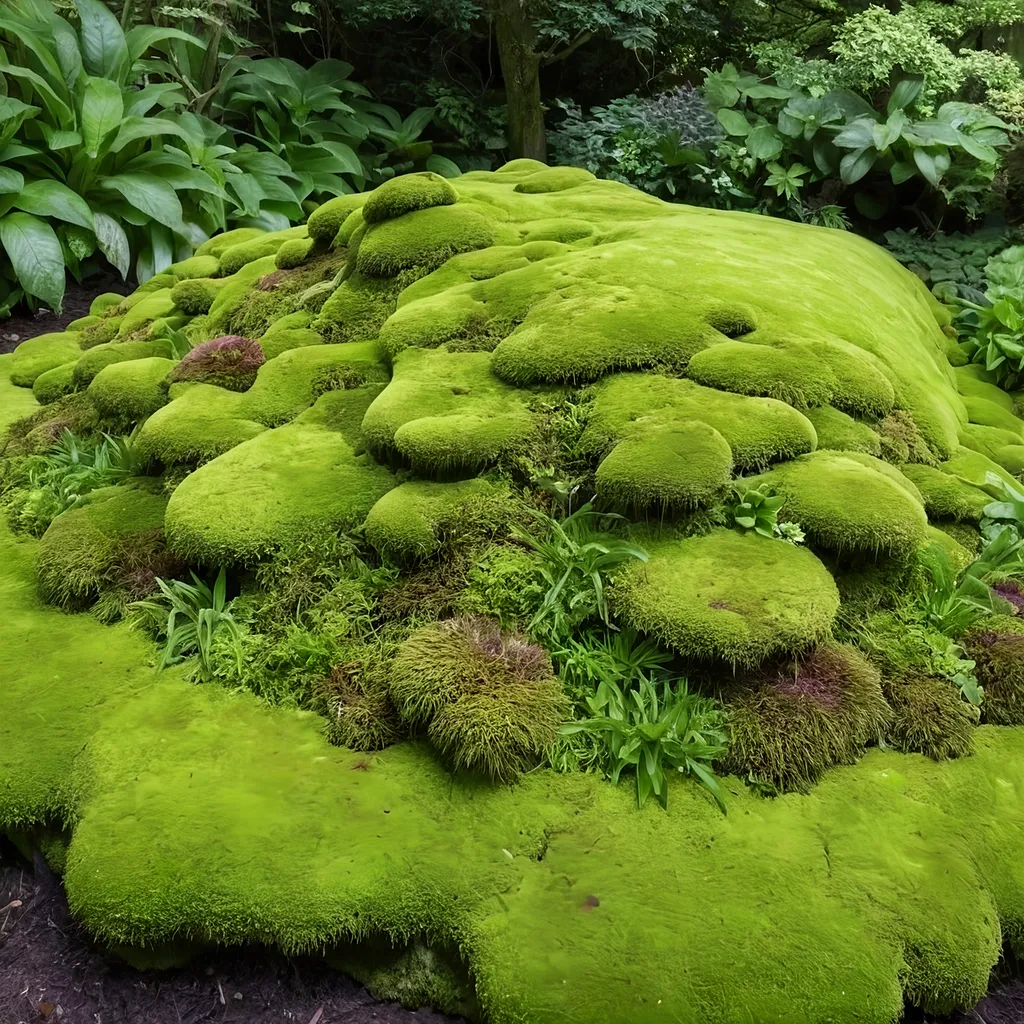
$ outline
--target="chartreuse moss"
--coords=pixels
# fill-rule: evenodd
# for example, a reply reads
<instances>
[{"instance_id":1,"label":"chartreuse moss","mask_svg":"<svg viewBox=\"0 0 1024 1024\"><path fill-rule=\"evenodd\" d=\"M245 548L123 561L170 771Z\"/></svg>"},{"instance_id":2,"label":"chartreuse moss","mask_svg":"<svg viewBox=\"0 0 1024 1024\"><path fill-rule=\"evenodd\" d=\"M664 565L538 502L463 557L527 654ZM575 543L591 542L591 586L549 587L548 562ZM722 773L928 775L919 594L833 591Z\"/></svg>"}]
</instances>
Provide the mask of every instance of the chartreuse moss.
<instances>
[{"instance_id":1,"label":"chartreuse moss","mask_svg":"<svg viewBox=\"0 0 1024 1024\"><path fill-rule=\"evenodd\" d=\"M651 634L686 657L752 666L775 653L801 650L827 637L839 607L839 595L831 574L810 551L788 543L734 530L716 530L706 535L682 540L640 540L649 553L648 563L632 562L616 579L612 592L615 612L624 624Z\"/></svg>"},{"instance_id":2,"label":"chartreuse moss","mask_svg":"<svg viewBox=\"0 0 1024 1024\"><path fill-rule=\"evenodd\" d=\"M78 334L73 332L60 332L41 335L20 343L14 351L10 369L10 379L13 384L22 387L32 387L37 377L70 361L77 360L82 354Z\"/></svg>"},{"instance_id":3,"label":"chartreuse moss","mask_svg":"<svg viewBox=\"0 0 1024 1024\"><path fill-rule=\"evenodd\" d=\"M165 338L158 338L151 341L136 341L109 343L99 345L84 352L77 361L72 372L73 380L77 387L82 388L86 387L102 369L115 363L153 358L169 358L171 354L171 343Z\"/></svg>"},{"instance_id":4,"label":"chartreuse moss","mask_svg":"<svg viewBox=\"0 0 1024 1024\"><path fill-rule=\"evenodd\" d=\"M361 209L366 223L371 224L390 219L418 210L439 206L453 205L457 200L457 194L447 179L428 171L398 176L386 181L369 194Z\"/></svg>"},{"instance_id":5,"label":"chartreuse moss","mask_svg":"<svg viewBox=\"0 0 1024 1024\"><path fill-rule=\"evenodd\" d=\"M162 525L167 498L143 486L120 485L95 490L83 497L78 505L66 511L53 520L40 542L38 551L37 572L41 593L50 602L66 608L80 608L96 597L104 573L118 541L135 534Z\"/></svg>"},{"instance_id":6,"label":"chartreuse moss","mask_svg":"<svg viewBox=\"0 0 1024 1024\"><path fill-rule=\"evenodd\" d=\"M923 498L926 511L930 519L978 522L981 518L984 508L992 499L986 492L956 476L923 464L908 464L901 467L902 473L917 486Z\"/></svg>"},{"instance_id":7,"label":"chartreuse moss","mask_svg":"<svg viewBox=\"0 0 1024 1024\"><path fill-rule=\"evenodd\" d=\"M822 450L853 451L861 452L878 457L881 453L881 441L876 430L867 424L832 406L825 405L804 410L806 416L813 426L817 437L817 449Z\"/></svg>"},{"instance_id":8,"label":"chartreuse moss","mask_svg":"<svg viewBox=\"0 0 1024 1024\"><path fill-rule=\"evenodd\" d=\"M1024 627L1016 616L1000 615L985 619L970 631L965 641L968 656L975 660L978 679L985 689L981 715L985 722L1003 726L1024 726Z\"/></svg>"},{"instance_id":9,"label":"chartreuse moss","mask_svg":"<svg viewBox=\"0 0 1024 1024\"><path fill-rule=\"evenodd\" d=\"M228 277L238 272L242 267L264 258L274 256L283 243L293 239L306 237L308 233L305 224L280 231L263 233L250 239L228 247L220 252L219 259L220 276Z\"/></svg>"},{"instance_id":10,"label":"chartreuse moss","mask_svg":"<svg viewBox=\"0 0 1024 1024\"><path fill-rule=\"evenodd\" d=\"M155 320L173 317L180 312L174 301L172 286L154 291L130 308L123 316L118 327L117 341L138 340L134 337Z\"/></svg>"},{"instance_id":11,"label":"chartreuse moss","mask_svg":"<svg viewBox=\"0 0 1024 1024\"><path fill-rule=\"evenodd\" d=\"M75 358L37 376L32 386L33 393L38 402L43 405L51 403L75 390L75 383L73 373L75 365L81 354L80 351Z\"/></svg>"},{"instance_id":12,"label":"chartreuse moss","mask_svg":"<svg viewBox=\"0 0 1024 1024\"><path fill-rule=\"evenodd\" d=\"M357 526L377 500L395 484L391 473L365 456L359 456L325 411L315 406L294 421L276 430L265 431L234 447L189 475L174 491L167 507L166 530L169 546L185 559L212 565L254 561L295 537ZM360 413L366 406L362 388L336 393L343 400L356 404ZM327 403L335 417L339 410Z\"/></svg>"},{"instance_id":13,"label":"chartreuse moss","mask_svg":"<svg viewBox=\"0 0 1024 1024\"><path fill-rule=\"evenodd\" d=\"M192 465L207 462L263 432L264 426L245 417L241 410L243 395L213 385L200 383L172 385L170 392L171 401L148 417L138 428L134 441L135 447L145 460L166 466L183 464Z\"/></svg>"},{"instance_id":14,"label":"chartreuse moss","mask_svg":"<svg viewBox=\"0 0 1024 1024\"><path fill-rule=\"evenodd\" d=\"M199 256L213 255L218 258L230 247L256 239L266 234L262 229L249 227L247 228L239 228L216 235L205 242L197 248L194 255Z\"/></svg>"},{"instance_id":15,"label":"chartreuse moss","mask_svg":"<svg viewBox=\"0 0 1024 1024\"><path fill-rule=\"evenodd\" d=\"M210 278L198 278L179 281L171 290L171 296L176 306L190 316L208 313L223 282Z\"/></svg>"},{"instance_id":16,"label":"chartreuse moss","mask_svg":"<svg viewBox=\"0 0 1024 1024\"><path fill-rule=\"evenodd\" d=\"M655 374L620 374L609 377L594 387L591 410L582 439L582 448L594 455L605 454L620 440L671 429L684 422L695 421L704 423L716 430L729 445L734 462L741 469L757 468L782 459L789 459L814 450L817 443L815 430L809 419L799 411L780 401L734 395L703 387L692 382Z\"/></svg>"},{"instance_id":17,"label":"chartreuse moss","mask_svg":"<svg viewBox=\"0 0 1024 1024\"><path fill-rule=\"evenodd\" d=\"M207 278L215 276L219 270L219 258L211 253L206 253L202 255L194 255L186 259L173 264L167 268L167 272L173 275L177 281L190 279Z\"/></svg>"},{"instance_id":18,"label":"chartreuse moss","mask_svg":"<svg viewBox=\"0 0 1024 1024\"><path fill-rule=\"evenodd\" d=\"M368 194L360 193L336 197L320 205L309 217L307 226L310 237L321 242L330 243L349 214L364 205Z\"/></svg>"},{"instance_id":19,"label":"chartreuse moss","mask_svg":"<svg viewBox=\"0 0 1024 1024\"><path fill-rule=\"evenodd\" d=\"M103 416L118 417L135 422L140 421L167 403L168 399L166 377L176 364L174 360L158 357L151 357L109 364L99 371L88 386L87 393Z\"/></svg>"},{"instance_id":20,"label":"chartreuse moss","mask_svg":"<svg viewBox=\"0 0 1024 1024\"><path fill-rule=\"evenodd\" d=\"M378 360L375 348L370 342L330 345L306 345L283 351L260 367L254 384L245 394L238 410L243 417L270 426L277 426L294 418L326 391L358 387L368 382L384 382L388 380L387 368Z\"/></svg>"},{"instance_id":21,"label":"chartreuse moss","mask_svg":"<svg viewBox=\"0 0 1024 1024\"><path fill-rule=\"evenodd\" d=\"M445 351L410 348L399 354L394 363L392 380L367 411L363 427L370 450L381 457L395 457L408 461L419 474L427 476L459 475L478 471L495 462L533 430L533 421L525 403L525 396L492 375L488 353L449 353Z\"/></svg>"}]
</instances>

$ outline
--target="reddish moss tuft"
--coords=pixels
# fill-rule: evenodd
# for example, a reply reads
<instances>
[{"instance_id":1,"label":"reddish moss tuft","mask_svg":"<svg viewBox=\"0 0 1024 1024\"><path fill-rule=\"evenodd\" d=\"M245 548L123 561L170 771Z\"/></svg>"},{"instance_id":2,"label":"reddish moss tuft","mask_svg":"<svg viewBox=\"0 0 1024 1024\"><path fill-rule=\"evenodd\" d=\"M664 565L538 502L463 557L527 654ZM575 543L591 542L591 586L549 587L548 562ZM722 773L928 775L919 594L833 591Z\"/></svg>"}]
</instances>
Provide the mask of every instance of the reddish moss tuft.
<instances>
[{"instance_id":1,"label":"reddish moss tuft","mask_svg":"<svg viewBox=\"0 0 1024 1024\"><path fill-rule=\"evenodd\" d=\"M172 383L189 382L213 384L234 391L246 391L255 381L258 369L265 361L264 351L258 342L236 335L228 335L205 342L192 349L170 373L169 378Z\"/></svg>"}]
</instances>

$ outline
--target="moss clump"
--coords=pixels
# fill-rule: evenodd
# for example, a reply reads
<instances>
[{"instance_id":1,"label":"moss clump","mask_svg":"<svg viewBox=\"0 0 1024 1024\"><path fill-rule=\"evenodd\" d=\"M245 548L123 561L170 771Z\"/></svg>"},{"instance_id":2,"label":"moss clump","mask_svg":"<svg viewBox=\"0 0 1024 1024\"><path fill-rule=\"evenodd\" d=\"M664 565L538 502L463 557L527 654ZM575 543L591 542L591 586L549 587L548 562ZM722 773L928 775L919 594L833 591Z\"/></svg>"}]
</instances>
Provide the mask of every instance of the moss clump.
<instances>
[{"instance_id":1,"label":"moss clump","mask_svg":"<svg viewBox=\"0 0 1024 1024\"><path fill-rule=\"evenodd\" d=\"M109 292L99 294L92 300L89 310L90 315L95 316L102 316L109 313L112 309L117 307L123 301L124 296L118 293Z\"/></svg>"},{"instance_id":2,"label":"moss clump","mask_svg":"<svg viewBox=\"0 0 1024 1024\"><path fill-rule=\"evenodd\" d=\"M813 425L802 413L777 400L732 395L686 381L653 374L619 374L606 379L592 389L592 402L581 444L584 453L603 456L620 440L669 429L681 421L699 421L715 429L729 445L734 462L741 469L761 468L780 459L791 459L814 450L817 440Z\"/></svg>"},{"instance_id":3,"label":"moss clump","mask_svg":"<svg viewBox=\"0 0 1024 1024\"><path fill-rule=\"evenodd\" d=\"M116 340L123 341L144 340L148 330L155 320L174 318L180 311L176 305L172 293L172 286L155 290L148 294L140 301L132 305L120 320Z\"/></svg>"},{"instance_id":4,"label":"moss clump","mask_svg":"<svg viewBox=\"0 0 1024 1024\"><path fill-rule=\"evenodd\" d=\"M293 269L302 265L309 257L315 243L314 239L308 237L291 239L283 243L277 251L275 257L275 263L278 269L285 270Z\"/></svg>"},{"instance_id":5,"label":"moss clump","mask_svg":"<svg viewBox=\"0 0 1024 1024\"><path fill-rule=\"evenodd\" d=\"M682 422L675 431L651 431L619 442L597 468L596 481L598 497L612 505L629 510L678 511L711 505L723 495L732 477L732 454L729 445L717 430L701 422Z\"/></svg>"},{"instance_id":6,"label":"moss clump","mask_svg":"<svg viewBox=\"0 0 1024 1024\"><path fill-rule=\"evenodd\" d=\"M993 500L986 492L956 476L941 471L933 467L921 464L909 464L901 467L902 473L917 486L923 498L924 506L929 518L947 520L977 522L982 518L984 507Z\"/></svg>"},{"instance_id":7,"label":"moss clump","mask_svg":"<svg viewBox=\"0 0 1024 1024\"><path fill-rule=\"evenodd\" d=\"M388 378L386 369L377 357L374 347L368 343L347 343L349 344L303 346L285 351L261 367L239 410L244 417L269 426L277 426L292 419L315 402L320 395L329 391L356 388L370 382L385 382Z\"/></svg>"},{"instance_id":8,"label":"moss clump","mask_svg":"<svg viewBox=\"0 0 1024 1024\"><path fill-rule=\"evenodd\" d=\"M12 384L22 387L32 387L37 377L70 361L77 360L82 354L77 333L56 332L38 336L20 343L14 351L10 369L10 380Z\"/></svg>"},{"instance_id":9,"label":"moss clump","mask_svg":"<svg viewBox=\"0 0 1024 1024\"><path fill-rule=\"evenodd\" d=\"M276 272L276 265L272 254L245 264L235 273L223 281L208 312L209 324L220 333L229 331L235 315L250 299L252 291L265 276Z\"/></svg>"},{"instance_id":10,"label":"moss clump","mask_svg":"<svg viewBox=\"0 0 1024 1024\"><path fill-rule=\"evenodd\" d=\"M11 423L2 442L3 455L31 454L50 448L67 429L80 436L94 432L99 426L99 413L91 399L84 393L75 392L41 408L36 408L28 415Z\"/></svg>"},{"instance_id":11,"label":"moss clump","mask_svg":"<svg viewBox=\"0 0 1024 1024\"><path fill-rule=\"evenodd\" d=\"M813 545L837 552L862 552L910 555L923 543L927 524L925 512L912 484L886 464L860 453L817 452L780 465L751 481L756 484L766 484L787 498L779 516L800 523Z\"/></svg>"},{"instance_id":12,"label":"moss clump","mask_svg":"<svg viewBox=\"0 0 1024 1024\"><path fill-rule=\"evenodd\" d=\"M630 563L615 581L613 591L614 608L624 624L651 634L686 657L753 667L775 653L801 650L827 638L839 606L839 595L831 575L811 552L785 542L730 530L716 530L707 535L680 540L641 541L650 554L648 563Z\"/></svg>"},{"instance_id":13,"label":"moss clump","mask_svg":"<svg viewBox=\"0 0 1024 1024\"><path fill-rule=\"evenodd\" d=\"M806 409L805 414L813 426L817 435L817 449L822 450L849 451L861 452L878 457L881 453L881 441L876 431L866 423L855 419L847 414L830 406L822 406L817 408Z\"/></svg>"},{"instance_id":14,"label":"moss clump","mask_svg":"<svg viewBox=\"0 0 1024 1024\"><path fill-rule=\"evenodd\" d=\"M458 599L458 610L463 613L496 618L504 629L517 630L525 629L536 610L538 600L543 591L537 560L521 547L507 544L495 544L490 546L468 571L464 589Z\"/></svg>"},{"instance_id":15,"label":"moss clump","mask_svg":"<svg viewBox=\"0 0 1024 1024\"><path fill-rule=\"evenodd\" d=\"M171 296L176 306L191 317L209 312L221 286L221 282L208 278L182 280L174 286L171 292Z\"/></svg>"},{"instance_id":16,"label":"moss clump","mask_svg":"<svg viewBox=\"0 0 1024 1024\"><path fill-rule=\"evenodd\" d=\"M330 743L359 751L375 751L383 749L403 738L402 724L389 698L385 675L381 666L375 666L368 672L360 662L336 667L316 688L313 702L327 720L326 734Z\"/></svg>"},{"instance_id":17,"label":"moss clump","mask_svg":"<svg viewBox=\"0 0 1024 1024\"><path fill-rule=\"evenodd\" d=\"M219 272L219 258L211 253L201 255L196 255L173 264L167 268L167 272L173 275L177 281L192 279L212 278Z\"/></svg>"},{"instance_id":18,"label":"moss clump","mask_svg":"<svg viewBox=\"0 0 1024 1024\"><path fill-rule=\"evenodd\" d=\"M571 167L561 167L549 168L545 167L528 174L515 185L515 192L530 194L543 194L563 191L593 182L595 178L592 173L581 168Z\"/></svg>"},{"instance_id":19,"label":"moss clump","mask_svg":"<svg viewBox=\"0 0 1024 1024\"><path fill-rule=\"evenodd\" d=\"M228 335L199 344L185 355L171 370L168 376L169 383L202 383L215 385L231 391L243 392L251 388L257 377L258 370L265 362L264 351L258 342L240 336Z\"/></svg>"},{"instance_id":20,"label":"moss clump","mask_svg":"<svg viewBox=\"0 0 1024 1024\"><path fill-rule=\"evenodd\" d=\"M37 565L37 576L41 592L47 601L67 609L81 608L96 598L106 572L117 553L119 542L130 536L162 525L166 498L140 486L122 485L93 491L82 499L79 505L61 514L53 521L40 541Z\"/></svg>"},{"instance_id":21,"label":"moss clump","mask_svg":"<svg viewBox=\"0 0 1024 1024\"><path fill-rule=\"evenodd\" d=\"M511 496L507 488L494 485L483 478L460 482L444 483L409 481L391 490L376 502L363 523L367 540L384 557L397 562L409 562L432 555L454 535L476 533L479 537L492 534L509 519Z\"/></svg>"},{"instance_id":22,"label":"moss clump","mask_svg":"<svg viewBox=\"0 0 1024 1024\"><path fill-rule=\"evenodd\" d=\"M225 277L232 276L245 266L276 254L281 245L290 240L307 236L307 228L303 225L280 231L263 233L256 237L228 247L221 252L219 258L220 276Z\"/></svg>"},{"instance_id":23,"label":"moss clump","mask_svg":"<svg viewBox=\"0 0 1024 1024\"><path fill-rule=\"evenodd\" d=\"M168 399L166 380L169 372L173 371L176 365L174 361L160 357L150 357L142 359L113 363L100 370L88 386L87 393L103 416L123 419L133 422L141 421L167 403Z\"/></svg>"},{"instance_id":24,"label":"moss clump","mask_svg":"<svg viewBox=\"0 0 1024 1024\"><path fill-rule=\"evenodd\" d=\"M369 226L359 242L355 265L360 272L370 277L394 277L402 271L417 268L434 269L458 253L485 248L495 243L499 234L498 225L476 209L457 205L453 207L434 207L418 210L394 220L385 220Z\"/></svg>"},{"instance_id":25,"label":"moss clump","mask_svg":"<svg viewBox=\"0 0 1024 1024\"><path fill-rule=\"evenodd\" d=\"M369 194L359 193L336 197L322 204L309 216L307 224L309 236L315 240L328 243L332 242L345 219L354 211L362 207Z\"/></svg>"},{"instance_id":26,"label":"moss clump","mask_svg":"<svg viewBox=\"0 0 1024 1024\"><path fill-rule=\"evenodd\" d=\"M73 373L77 358L43 373L37 376L32 386L33 393L37 401L43 405L49 404L73 392L76 388Z\"/></svg>"},{"instance_id":27,"label":"moss clump","mask_svg":"<svg viewBox=\"0 0 1024 1024\"><path fill-rule=\"evenodd\" d=\"M393 475L364 456L358 458L342 434L331 428L315 406L286 427L260 433L197 469L176 488L167 506L166 529L170 547L186 559L208 565L251 563L298 535L327 530L347 529L359 524L377 500L394 485ZM363 398L354 391L343 393L357 403Z\"/></svg>"},{"instance_id":28,"label":"moss clump","mask_svg":"<svg viewBox=\"0 0 1024 1024\"><path fill-rule=\"evenodd\" d=\"M516 635L503 634L495 621L479 618L461 618L423 627L400 645L392 662L389 692L400 715L410 726L424 728L443 759L454 768L479 771L499 781L510 782L537 763L556 738L559 727L571 710L543 649Z\"/></svg>"},{"instance_id":29,"label":"moss clump","mask_svg":"<svg viewBox=\"0 0 1024 1024\"><path fill-rule=\"evenodd\" d=\"M487 353L448 353L440 350L406 349L395 360L392 380L367 411L363 427L369 449L380 457L407 461L422 476L449 477L476 473L492 464L531 434L535 426L521 394L493 376Z\"/></svg>"},{"instance_id":30,"label":"moss clump","mask_svg":"<svg viewBox=\"0 0 1024 1024\"><path fill-rule=\"evenodd\" d=\"M101 318L95 323L85 328L80 334L80 347L84 350L113 341L117 335L123 318L119 316Z\"/></svg>"},{"instance_id":31,"label":"moss clump","mask_svg":"<svg viewBox=\"0 0 1024 1024\"><path fill-rule=\"evenodd\" d=\"M978 719L978 709L964 700L955 685L947 680L928 675L909 675L899 679L884 678L883 691L894 713L886 741L895 749L905 753L918 752L936 760L969 756L973 752L974 734Z\"/></svg>"},{"instance_id":32,"label":"moss clump","mask_svg":"<svg viewBox=\"0 0 1024 1024\"><path fill-rule=\"evenodd\" d=\"M884 738L892 713L883 696L879 673L858 650L846 645L828 645L815 648L804 658L779 666L737 686L724 688L723 695L731 741L721 768L781 792L809 790L825 771L837 765L854 763L868 744Z\"/></svg>"},{"instance_id":33,"label":"moss clump","mask_svg":"<svg viewBox=\"0 0 1024 1024\"><path fill-rule=\"evenodd\" d=\"M985 690L981 710L983 720L988 723L1005 726L1024 726L1024 623L1015 616L1001 615L991 617L969 632L964 642L969 657L975 660L977 677Z\"/></svg>"},{"instance_id":34,"label":"moss clump","mask_svg":"<svg viewBox=\"0 0 1024 1024\"><path fill-rule=\"evenodd\" d=\"M446 179L432 172L427 171L395 177L383 183L367 196L362 208L363 218L367 224L373 224L427 208L453 205L457 200L456 192Z\"/></svg>"},{"instance_id":35,"label":"moss clump","mask_svg":"<svg viewBox=\"0 0 1024 1024\"><path fill-rule=\"evenodd\" d=\"M245 417L241 409L243 395L207 384L171 387L171 401L141 424L135 437L135 447L145 461L166 465L198 465L209 461L263 432L266 427Z\"/></svg>"},{"instance_id":36,"label":"moss clump","mask_svg":"<svg viewBox=\"0 0 1024 1024\"><path fill-rule=\"evenodd\" d=\"M152 341L138 341L103 344L83 353L76 363L73 372L73 379L77 387L82 388L86 387L102 369L115 363L159 357L166 359L171 356L171 347L169 341L163 337Z\"/></svg>"},{"instance_id":37,"label":"moss clump","mask_svg":"<svg viewBox=\"0 0 1024 1024\"><path fill-rule=\"evenodd\" d=\"M201 256L212 255L218 258L229 248L235 245L258 239L266 233L263 229L252 227L235 229L215 235L199 246L194 253L195 256Z\"/></svg>"},{"instance_id":38,"label":"moss clump","mask_svg":"<svg viewBox=\"0 0 1024 1024\"><path fill-rule=\"evenodd\" d=\"M391 279L375 279L356 273L347 278L324 302L317 317L311 322L311 327L317 331L329 342L359 341L373 338L394 310L402 287L401 282Z\"/></svg>"}]
</instances>

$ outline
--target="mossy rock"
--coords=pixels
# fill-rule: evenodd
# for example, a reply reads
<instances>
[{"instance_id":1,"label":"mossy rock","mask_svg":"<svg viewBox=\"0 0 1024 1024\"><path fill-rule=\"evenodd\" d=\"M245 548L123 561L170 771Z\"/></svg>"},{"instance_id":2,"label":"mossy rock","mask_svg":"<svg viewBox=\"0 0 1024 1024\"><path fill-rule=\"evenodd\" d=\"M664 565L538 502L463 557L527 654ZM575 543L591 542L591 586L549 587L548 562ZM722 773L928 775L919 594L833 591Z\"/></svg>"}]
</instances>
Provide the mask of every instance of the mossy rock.
<instances>
[{"instance_id":1,"label":"mossy rock","mask_svg":"<svg viewBox=\"0 0 1024 1024\"><path fill-rule=\"evenodd\" d=\"M702 537L644 542L650 556L646 563L632 563L616 578L613 591L614 610L625 624L650 634L685 657L751 666L776 653L801 650L827 638L840 604L834 578L810 551L788 543L734 530L716 530Z\"/></svg>"},{"instance_id":2,"label":"mossy rock","mask_svg":"<svg viewBox=\"0 0 1024 1024\"><path fill-rule=\"evenodd\" d=\"M362 207L366 200L368 194L358 193L333 198L323 203L310 215L307 225L309 236L315 240L329 243L334 240L342 224L352 212Z\"/></svg>"},{"instance_id":3,"label":"mossy rock","mask_svg":"<svg viewBox=\"0 0 1024 1024\"><path fill-rule=\"evenodd\" d=\"M107 417L124 419L133 422L141 421L168 402L166 377L176 364L174 360L158 357L113 363L100 370L90 383L87 390L88 394L102 414Z\"/></svg>"},{"instance_id":4,"label":"mossy rock","mask_svg":"<svg viewBox=\"0 0 1024 1024\"><path fill-rule=\"evenodd\" d=\"M150 341L137 341L108 343L96 346L81 354L73 370L73 379L76 386L82 388L87 387L101 370L116 363L153 358L169 359L171 352L170 342L163 337Z\"/></svg>"},{"instance_id":5,"label":"mossy rock","mask_svg":"<svg viewBox=\"0 0 1024 1024\"><path fill-rule=\"evenodd\" d=\"M22 387L32 387L36 379L44 373L61 366L67 362L76 360L82 355L78 333L48 333L22 342L14 350L10 371L10 380L12 384Z\"/></svg>"},{"instance_id":6,"label":"mossy rock","mask_svg":"<svg viewBox=\"0 0 1024 1024\"><path fill-rule=\"evenodd\" d=\"M37 376L32 386L33 393L40 404L47 405L73 392L76 388L76 383L74 379L74 369L79 357L62 364Z\"/></svg>"},{"instance_id":7,"label":"mossy rock","mask_svg":"<svg viewBox=\"0 0 1024 1024\"><path fill-rule=\"evenodd\" d=\"M434 173L428 171L398 176L385 182L368 195L361 209L366 224L373 224L419 210L440 206L453 205L457 200L457 194L446 179Z\"/></svg>"}]
</instances>

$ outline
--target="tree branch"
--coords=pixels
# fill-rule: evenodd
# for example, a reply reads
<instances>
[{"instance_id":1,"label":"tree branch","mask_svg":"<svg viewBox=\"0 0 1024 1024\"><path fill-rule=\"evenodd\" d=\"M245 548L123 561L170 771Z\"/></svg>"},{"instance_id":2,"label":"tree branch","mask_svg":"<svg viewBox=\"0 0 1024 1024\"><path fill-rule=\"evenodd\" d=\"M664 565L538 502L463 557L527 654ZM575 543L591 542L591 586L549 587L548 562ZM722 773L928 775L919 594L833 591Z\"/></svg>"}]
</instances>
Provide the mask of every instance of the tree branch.
<instances>
[{"instance_id":1,"label":"tree branch","mask_svg":"<svg viewBox=\"0 0 1024 1024\"><path fill-rule=\"evenodd\" d=\"M581 46L588 42L594 35L594 31L587 31L578 36L567 48L559 53L555 54L553 49L547 51L541 55L541 60L545 65L554 63L565 59Z\"/></svg>"}]
</instances>

